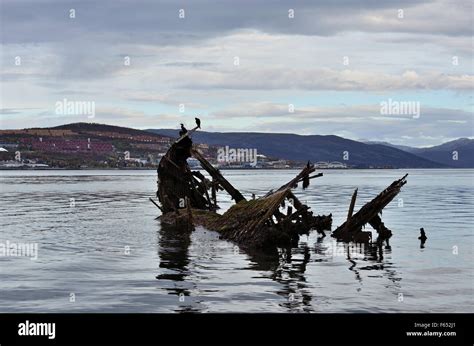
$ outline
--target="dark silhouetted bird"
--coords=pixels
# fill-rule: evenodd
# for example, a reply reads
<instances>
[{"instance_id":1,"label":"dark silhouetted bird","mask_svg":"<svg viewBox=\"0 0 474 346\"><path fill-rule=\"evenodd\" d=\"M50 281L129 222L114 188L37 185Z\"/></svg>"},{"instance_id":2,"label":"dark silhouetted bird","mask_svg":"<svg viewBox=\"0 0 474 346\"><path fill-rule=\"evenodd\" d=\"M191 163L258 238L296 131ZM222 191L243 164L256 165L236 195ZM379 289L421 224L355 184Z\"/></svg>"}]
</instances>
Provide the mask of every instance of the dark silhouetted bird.
<instances>
[{"instance_id":1,"label":"dark silhouetted bird","mask_svg":"<svg viewBox=\"0 0 474 346\"><path fill-rule=\"evenodd\" d=\"M195 117L196 124L199 129L201 128L201 122L199 118Z\"/></svg>"},{"instance_id":2,"label":"dark silhouetted bird","mask_svg":"<svg viewBox=\"0 0 474 346\"><path fill-rule=\"evenodd\" d=\"M310 164L311 166L309 159L307 163L307 168L310 168Z\"/></svg>"},{"instance_id":3,"label":"dark silhouetted bird","mask_svg":"<svg viewBox=\"0 0 474 346\"><path fill-rule=\"evenodd\" d=\"M181 136L185 135L188 131L187 130L181 122L181 131L179 133L180 137Z\"/></svg>"}]
</instances>

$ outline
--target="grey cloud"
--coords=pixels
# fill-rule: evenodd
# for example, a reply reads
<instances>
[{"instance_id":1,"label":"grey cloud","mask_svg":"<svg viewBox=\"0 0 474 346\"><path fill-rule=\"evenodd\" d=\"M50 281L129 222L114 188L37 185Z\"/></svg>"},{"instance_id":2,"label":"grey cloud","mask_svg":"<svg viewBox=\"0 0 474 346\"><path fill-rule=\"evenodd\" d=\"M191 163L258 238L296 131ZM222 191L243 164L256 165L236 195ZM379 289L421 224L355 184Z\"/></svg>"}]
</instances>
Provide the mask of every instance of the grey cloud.
<instances>
[{"instance_id":1,"label":"grey cloud","mask_svg":"<svg viewBox=\"0 0 474 346\"><path fill-rule=\"evenodd\" d=\"M329 0L313 1L279 1L270 3L266 1L185 1L177 3L173 1L140 1L108 0L99 2L90 0L80 1L33 1L3 0L2 12L3 30L9 34L2 36L3 43L53 42L74 41L81 38L112 43L126 42L154 44L168 44L175 45L221 35L226 32L248 28L271 33L283 33L305 35L332 35L344 31L433 33L451 35L472 35L472 24L468 11L472 8L468 1L451 2L447 1L424 1L418 0L380 1L372 0L358 1L354 0L336 1ZM404 22L400 22L396 17L398 8L403 8L405 12ZM183 21L178 18L178 10L184 8L186 17ZM76 10L76 19L70 19L68 11L72 8ZM295 19L289 19L287 11L291 8L295 10ZM452 13L456 14L457 20L452 20ZM447 14L445 8L451 10Z\"/></svg>"},{"instance_id":2,"label":"grey cloud","mask_svg":"<svg viewBox=\"0 0 474 346\"><path fill-rule=\"evenodd\" d=\"M472 88L472 1L429 1L413 0L391 1L369 0L274 1L143 1L107 0L103 1L1 0L2 39L1 77L5 96L1 106L19 112L6 117L1 126L15 127L14 116L20 125L26 120L36 127L77 121L72 117L33 116L26 111L18 111L16 107L39 107L45 110L60 97L93 97L98 106L97 118L118 125L138 127L174 126L187 118L180 114L149 115L173 110L171 106L181 103L193 108L207 107L215 123L209 126L217 129L280 131L311 133L339 134L355 138L399 141L411 138L412 143L472 135L472 114L422 105L422 117L416 122L407 118L381 118L376 105L354 106L352 102L363 102L381 92L389 93L425 91L426 98L436 103L437 92L426 95L432 90L442 90L451 103L459 95L460 107L464 107ZM288 104L260 102L294 97L308 100L321 90L359 92L360 100L348 100L346 107L299 107L288 117ZM12 63L16 55L22 55L23 63L19 68ZM350 55L351 66L342 66L342 55ZM241 66L233 67L232 60L235 55L241 55ZM178 19L178 8L185 8L186 20ZM459 66L451 65L452 55L460 55ZM76 19L68 19L69 8L76 9ZM295 19L288 19L288 8L295 8ZM124 67L123 58L131 55L131 66ZM404 9L404 19L397 18L397 9ZM235 120L245 116L246 122Z\"/></svg>"},{"instance_id":3,"label":"grey cloud","mask_svg":"<svg viewBox=\"0 0 474 346\"><path fill-rule=\"evenodd\" d=\"M216 71L209 72L197 71L180 71L173 80L179 87L192 89L199 88L262 90L289 89L322 90L373 90L427 89L432 90L442 89L465 90L471 91L474 80L473 75L449 75L441 73L419 74L414 71L406 71L399 75L394 75L363 71L352 70L312 69L270 68L261 68L259 69L241 69L230 72Z\"/></svg>"},{"instance_id":4,"label":"grey cloud","mask_svg":"<svg viewBox=\"0 0 474 346\"><path fill-rule=\"evenodd\" d=\"M3 115L9 115L22 114L26 111L35 110L39 109L37 108L0 108L0 114Z\"/></svg>"},{"instance_id":5,"label":"grey cloud","mask_svg":"<svg viewBox=\"0 0 474 346\"><path fill-rule=\"evenodd\" d=\"M444 141L461 137L474 137L474 113L458 109L436 108L421 104L421 116L417 119L407 116L380 115L380 104L333 107L322 107L314 106L296 107L294 113L288 113L288 104L276 104L268 102L260 102L252 104L245 104L224 109L211 115L214 119L219 120L225 129L226 120L234 118L254 118L252 122L246 130L251 131L276 132L307 134L335 134L354 139L365 138L372 140L383 140L398 144L421 145L439 144ZM386 99L381 96L381 101Z\"/></svg>"},{"instance_id":6,"label":"grey cloud","mask_svg":"<svg viewBox=\"0 0 474 346\"><path fill-rule=\"evenodd\" d=\"M3 109L0 109L0 114L4 115L21 114L22 112L18 110L5 108L1 108Z\"/></svg>"},{"instance_id":7,"label":"grey cloud","mask_svg":"<svg viewBox=\"0 0 474 346\"><path fill-rule=\"evenodd\" d=\"M183 61L180 61L176 62L172 62L160 64L164 66L183 67L188 67L197 68L210 67L217 66L217 63L213 62L191 62Z\"/></svg>"}]
</instances>

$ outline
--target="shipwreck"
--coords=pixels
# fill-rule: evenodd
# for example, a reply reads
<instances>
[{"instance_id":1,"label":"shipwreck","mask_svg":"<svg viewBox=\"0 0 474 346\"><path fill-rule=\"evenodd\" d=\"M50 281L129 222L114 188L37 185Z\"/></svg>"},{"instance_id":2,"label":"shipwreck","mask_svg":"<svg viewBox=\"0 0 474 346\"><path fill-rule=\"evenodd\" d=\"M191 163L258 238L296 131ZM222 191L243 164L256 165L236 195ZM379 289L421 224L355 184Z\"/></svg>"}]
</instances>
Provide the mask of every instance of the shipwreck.
<instances>
[{"instance_id":1,"label":"shipwreck","mask_svg":"<svg viewBox=\"0 0 474 346\"><path fill-rule=\"evenodd\" d=\"M323 176L323 173L315 173L315 167L309 162L294 178L278 188L258 197L254 195L248 199L225 178L193 145L191 136L199 127L200 123L190 131L182 130L179 137L171 146L158 165L157 197L159 203L150 199L162 212L160 219L162 224L167 227L176 227L177 231L191 231L197 226L202 226L210 230L218 232L222 238L237 243L240 247L263 250L273 250L297 246L300 236L314 230L324 236L326 231L332 229L332 215L314 215L310 207L300 201L293 192L301 183L303 189L308 188L312 179ZM392 234L382 221L380 215L383 209L399 192L406 181L405 176L393 183L353 215L357 191L354 193L350 206L347 220L332 233L333 237L346 242L372 242L371 235L361 229L369 223L378 233L377 244L388 241ZM220 214L217 199L217 191L225 191L235 203L225 212ZM197 159L209 176L205 176L199 171L192 171L186 161L191 157Z\"/></svg>"}]
</instances>

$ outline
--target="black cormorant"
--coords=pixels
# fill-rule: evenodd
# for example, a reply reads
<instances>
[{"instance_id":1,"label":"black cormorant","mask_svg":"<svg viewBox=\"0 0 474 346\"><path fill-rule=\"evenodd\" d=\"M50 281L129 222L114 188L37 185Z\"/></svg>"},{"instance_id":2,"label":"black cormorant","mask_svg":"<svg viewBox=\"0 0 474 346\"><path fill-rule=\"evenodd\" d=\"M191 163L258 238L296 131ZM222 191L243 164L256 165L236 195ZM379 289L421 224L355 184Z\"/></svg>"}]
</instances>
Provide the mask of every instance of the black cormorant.
<instances>
[{"instance_id":1,"label":"black cormorant","mask_svg":"<svg viewBox=\"0 0 474 346\"><path fill-rule=\"evenodd\" d=\"M188 131L187 130L181 122L181 131L179 133L180 137L181 136L185 135Z\"/></svg>"}]
</instances>

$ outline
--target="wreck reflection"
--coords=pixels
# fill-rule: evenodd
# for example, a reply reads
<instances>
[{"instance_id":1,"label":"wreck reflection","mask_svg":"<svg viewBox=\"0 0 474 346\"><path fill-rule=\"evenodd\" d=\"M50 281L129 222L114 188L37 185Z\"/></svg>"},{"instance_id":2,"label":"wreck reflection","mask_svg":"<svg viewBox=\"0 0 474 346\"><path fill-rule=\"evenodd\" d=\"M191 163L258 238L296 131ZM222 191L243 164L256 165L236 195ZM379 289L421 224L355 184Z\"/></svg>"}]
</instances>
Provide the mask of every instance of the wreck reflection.
<instances>
[{"instance_id":1,"label":"wreck reflection","mask_svg":"<svg viewBox=\"0 0 474 346\"><path fill-rule=\"evenodd\" d=\"M401 279L396 271L392 268L394 264L385 257L391 254L391 246L383 246L375 243L373 244L345 244L346 250L346 260L350 263L349 270L355 274L355 278L361 285L364 277L360 274L364 271L382 271L384 277L388 278L393 283L386 287L400 287L399 282ZM367 262L370 264L361 266L361 264L365 263Z\"/></svg>"},{"instance_id":2,"label":"wreck reflection","mask_svg":"<svg viewBox=\"0 0 474 346\"><path fill-rule=\"evenodd\" d=\"M336 257L341 257L348 261L348 270L354 273L354 278L359 285L357 292L362 291L364 277L374 276L366 271L381 271L380 277L388 279L390 283L384 286L389 289L400 288L400 282L401 278L390 260L391 247L374 244L367 245L361 244L336 242L322 237L318 237L312 248L302 241L297 248L279 249L277 253L264 255L250 252L249 257L253 263L252 269L269 271L268 277L283 286L277 293L286 300L280 306L285 307L288 312L317 312L316 302L321 298L317 296L317 289L307 281L306 273L308 266L312 263L324 263L337 261Z\"/></svg>"},{"instance_id":3,"label":"wreck reflection","mask_svg":"<svg viewBox=\"0 0 474 346\"><path fill-rule=\"evenodd\" d=\"M362 280L359 269L357 267L356 269L357 263L354 259L351 258L351 254L349 250L349 247L347 247L347 260L352 264L349 266L349 270L353 272L354 272L356 280L361 284L362 282ZM360 289L361 288L357 289L360 290Z\"/></svg>"},{"instance_id":4,"label":"wreck reflection","mask_svg":"<svg viewBox=\"0 0 474 346\"><path fill-rule=\"evenodd\" d=\"M191 243L191 232L176 227L161 223L161 228L159 232L158 249L160 274L156 276L156 280L170 280L171 286L165 289L172 295L176 295L176 312L197 312L201 311L188 302L190 296L191 288L186 285L188 282L187 277L191 274L189 268L190 259L189 258L189 247Z\"/></svg>"},{"instance_id":5,"label":"wreck reflection","mask_svg":"<svg viewBox=\"0 0 474 346\"><path fill-rule=\"evenodd\" d=\"M299 246L301 247L282 249L281 247L277 252L264 254L256 252L248 252L249 258L253 262L252 269L260 271L264 270L269 272L268 277L282 286L276 293L285 300L280 305L288 310L288 312L314 312L313 301L313 296L311 292L311 288L308 284L305 274L307 266L311 258L310 254L311 250L308 246Z\"/></svg>"},{"instance_id":6,"label":"wreck reflection","mask_svg":"<svg viewBox=\"0 0 474 346\"><path fill-rule=\"evenodd\" d=\"M185 232L175 227L162 224L161 227L159 241L159 250L158 252L160 260L159 267L166 269L164 273L158 275L156 279L163 280L184 281L189 272L188 273L189 258L188 251L191 240L191 236L190 232Z\"/></svg>"},{"instance_id":7,"label":"wreck reflection","mask_svg":"<svg viewBox=\"0 0 474 346\"><path fill-rule=\"evenodd\" d=\"M343 264L347 261L347 269L351 272L357 285L355 289L358 293L364 288L364 281L376 278L389 281L384 286L388 289L400 288L400 276L393 267L390 247L339 242L324 237L316 238L310 237L305 241L300 240L298 247L288 248L279 248L272 252L266 252L241 248L242 252L246 254L248 264L246 268L255 271L278 284L273 291L280 297L278 305L288 312L315 312L320 311L320 305L328 300L327 295L318 295L320 284L324 286L330 283L327 277L321 277L321 281L315 281L315 276L319 277L318 266L322 265L321 269L326 268L328 264ZM191 312L208 311L210 307L201 301L197 301L191 296L199 290L197 286L201 284L197 276L193 273L194 267L193 260L194 256L190 255L191 237L191 232L162 224L159 233L158 249L160 274L155 277L159 280L168 281L165 289L172 295L176 295L176 312Z\"/></svg>"}]
</instances>

